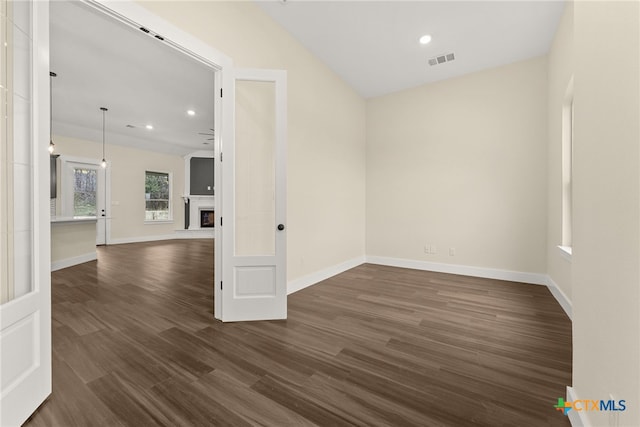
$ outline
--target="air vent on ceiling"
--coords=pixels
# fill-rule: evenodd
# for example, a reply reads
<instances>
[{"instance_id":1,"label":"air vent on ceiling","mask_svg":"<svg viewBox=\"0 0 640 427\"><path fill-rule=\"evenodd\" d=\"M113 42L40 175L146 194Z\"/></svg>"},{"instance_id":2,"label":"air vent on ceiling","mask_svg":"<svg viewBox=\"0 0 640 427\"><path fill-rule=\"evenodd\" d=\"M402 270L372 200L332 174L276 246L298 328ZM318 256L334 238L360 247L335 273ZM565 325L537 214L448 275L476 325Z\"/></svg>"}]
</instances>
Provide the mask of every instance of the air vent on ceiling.
<instances>
[{"instance_id":1,"label":"air vent on ceiling","mask_svg":"<svg viewBox=\"0 0 640 427\"><path fill-rule=\"evenodd\" d=\"M454 53L449 53L447 54L439 55L435 57L429 59L428 62L430 66L433 66L441 64L455 60L455 56Z\"/></svg>"}]
</instances>

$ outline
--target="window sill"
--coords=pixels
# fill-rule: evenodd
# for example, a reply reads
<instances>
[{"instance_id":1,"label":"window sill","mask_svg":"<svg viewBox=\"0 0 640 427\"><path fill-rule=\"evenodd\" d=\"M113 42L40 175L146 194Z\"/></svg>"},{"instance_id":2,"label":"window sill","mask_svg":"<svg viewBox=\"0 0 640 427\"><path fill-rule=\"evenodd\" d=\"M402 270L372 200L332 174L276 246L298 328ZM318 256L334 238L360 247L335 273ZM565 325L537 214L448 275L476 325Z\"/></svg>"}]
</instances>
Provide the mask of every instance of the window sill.
<instances>
[{"instance_id":1,"label":"window sill","mask_svg":"<svg viewBox=\"0 0 640 427\"><path fill-rule=\"evenodd\" d=\"M145 220L144 223L145 225L162 224L172 224L175 222L171 219L167 220Z\"/></svg>"},{"instance_id":2,"label":"window sill","mask_svg":"<svg viewBox=\"0 0 640 427\"><path fill-rule=\"evenodd\" d=\"M562 257L569 262L573 261L572 260L572 247L570 246L566 246L558 245L557 247Z\"/></svg>"}]
</instances>

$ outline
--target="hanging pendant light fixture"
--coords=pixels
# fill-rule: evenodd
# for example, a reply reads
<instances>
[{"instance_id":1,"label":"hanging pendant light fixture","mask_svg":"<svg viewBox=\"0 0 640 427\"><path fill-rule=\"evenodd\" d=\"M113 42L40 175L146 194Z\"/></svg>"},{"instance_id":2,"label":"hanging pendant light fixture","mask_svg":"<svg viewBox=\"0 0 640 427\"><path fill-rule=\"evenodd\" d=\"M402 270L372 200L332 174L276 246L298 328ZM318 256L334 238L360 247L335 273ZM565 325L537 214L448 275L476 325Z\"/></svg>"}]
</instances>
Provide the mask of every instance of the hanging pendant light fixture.
<instances>
[{"instance_id":1,"label":"hanging pendant light fixture","mask_svg":"<svg viewBox=\"0 0 640 427\"><path fill-rule=\"evenodd\" d=\"M106 168L107 164L105 156L105 114L108 109L104 107L99 107L102 112L103 119L102 128L102 152L103 156L102 157L101 166L102 168Z\"/></svg>"},{"instance_id":2,"label":"hanging pendant light fixture","mask_svg":"<svg viewBox=\"0 0 640 427\"><path fill-rule=\"evenodd\" d=\"M53 117L52 119L53 113L53 94L52 83L53 77L55 77L58 75L54 72L50 72L50 143L48 149L49 153L52 155L55 149L55 145L52 139L52 125Z\"/></svg>"}]
</instances>

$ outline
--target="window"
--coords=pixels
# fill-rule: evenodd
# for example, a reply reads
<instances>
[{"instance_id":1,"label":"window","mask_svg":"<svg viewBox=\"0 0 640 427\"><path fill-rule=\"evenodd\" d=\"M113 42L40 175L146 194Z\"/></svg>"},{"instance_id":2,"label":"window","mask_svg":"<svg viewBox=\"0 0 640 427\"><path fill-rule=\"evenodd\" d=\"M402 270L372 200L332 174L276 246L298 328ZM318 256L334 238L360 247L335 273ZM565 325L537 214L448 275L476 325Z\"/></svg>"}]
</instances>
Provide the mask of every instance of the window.
<instances>
[{"instance_id":1,"label":"window","mask_svg":"<svg viewBox=\"0 0 640 427\"><path fill-rule=\"evenodd\" d=\"M167 221L171 220L170 179L169 173L146 171L145 174L145 221Z\"/></svg>"},{"instance_id":2,"label":"window","mask_svg":"<svg viewBox=\"0 0 640 427\"><path fill-rule=\"evenodd\" d=\"M560 249L569 255L572 253L572 228L573 206L572 188L573 184L573 166L574 118L573 85L573 79L571 79L566 94L562 114L562 214L562 239Z\"/></svg>"},{"instance_id":3,"label":"window","mask_svg":"<svg viewBox=\"0 0 640 427\"><path fill-rule=\"evenodd\" d=\"M95 169L81 168L73 168L73 217L97 216L97 172Z\"/></svg>"}]
</instances>

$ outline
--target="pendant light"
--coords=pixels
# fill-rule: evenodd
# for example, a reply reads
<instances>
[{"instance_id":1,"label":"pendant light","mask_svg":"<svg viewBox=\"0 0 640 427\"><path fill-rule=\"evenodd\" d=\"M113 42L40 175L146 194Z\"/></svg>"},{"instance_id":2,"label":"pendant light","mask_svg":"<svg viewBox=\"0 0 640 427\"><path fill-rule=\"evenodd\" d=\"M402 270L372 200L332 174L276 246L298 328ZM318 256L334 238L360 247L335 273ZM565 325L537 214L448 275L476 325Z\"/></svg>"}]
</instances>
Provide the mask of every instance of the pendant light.
<instances>
[{"instance_id":1,"label":"pendant light","mask_svg":"<svg viewBox=\"0 0 640 427\"><path fill-rule=\"evenodd\" d=\"M55 144L53 143L52 136L52 124L53 118L52 120L53 112L53 94L52 83L53 77L55 77L58 75L54 72L50 72L50 143L48 149L49 153L52 155L55 149Z\"/></svg>"},{"instance_id":2,"label":"pendant light","mask_svg":"<svg viewBox=\"0 0 640 427\"><path fill-rule=\"evenodd\" d=\"M101 166L102 168L106 168L107 164L105 156L105 114L108 109L104 107L99 107L102 112L102 116L103 121L102 126L102 152L103 156L102 157Z\"/></svg>"}]
</instances>

